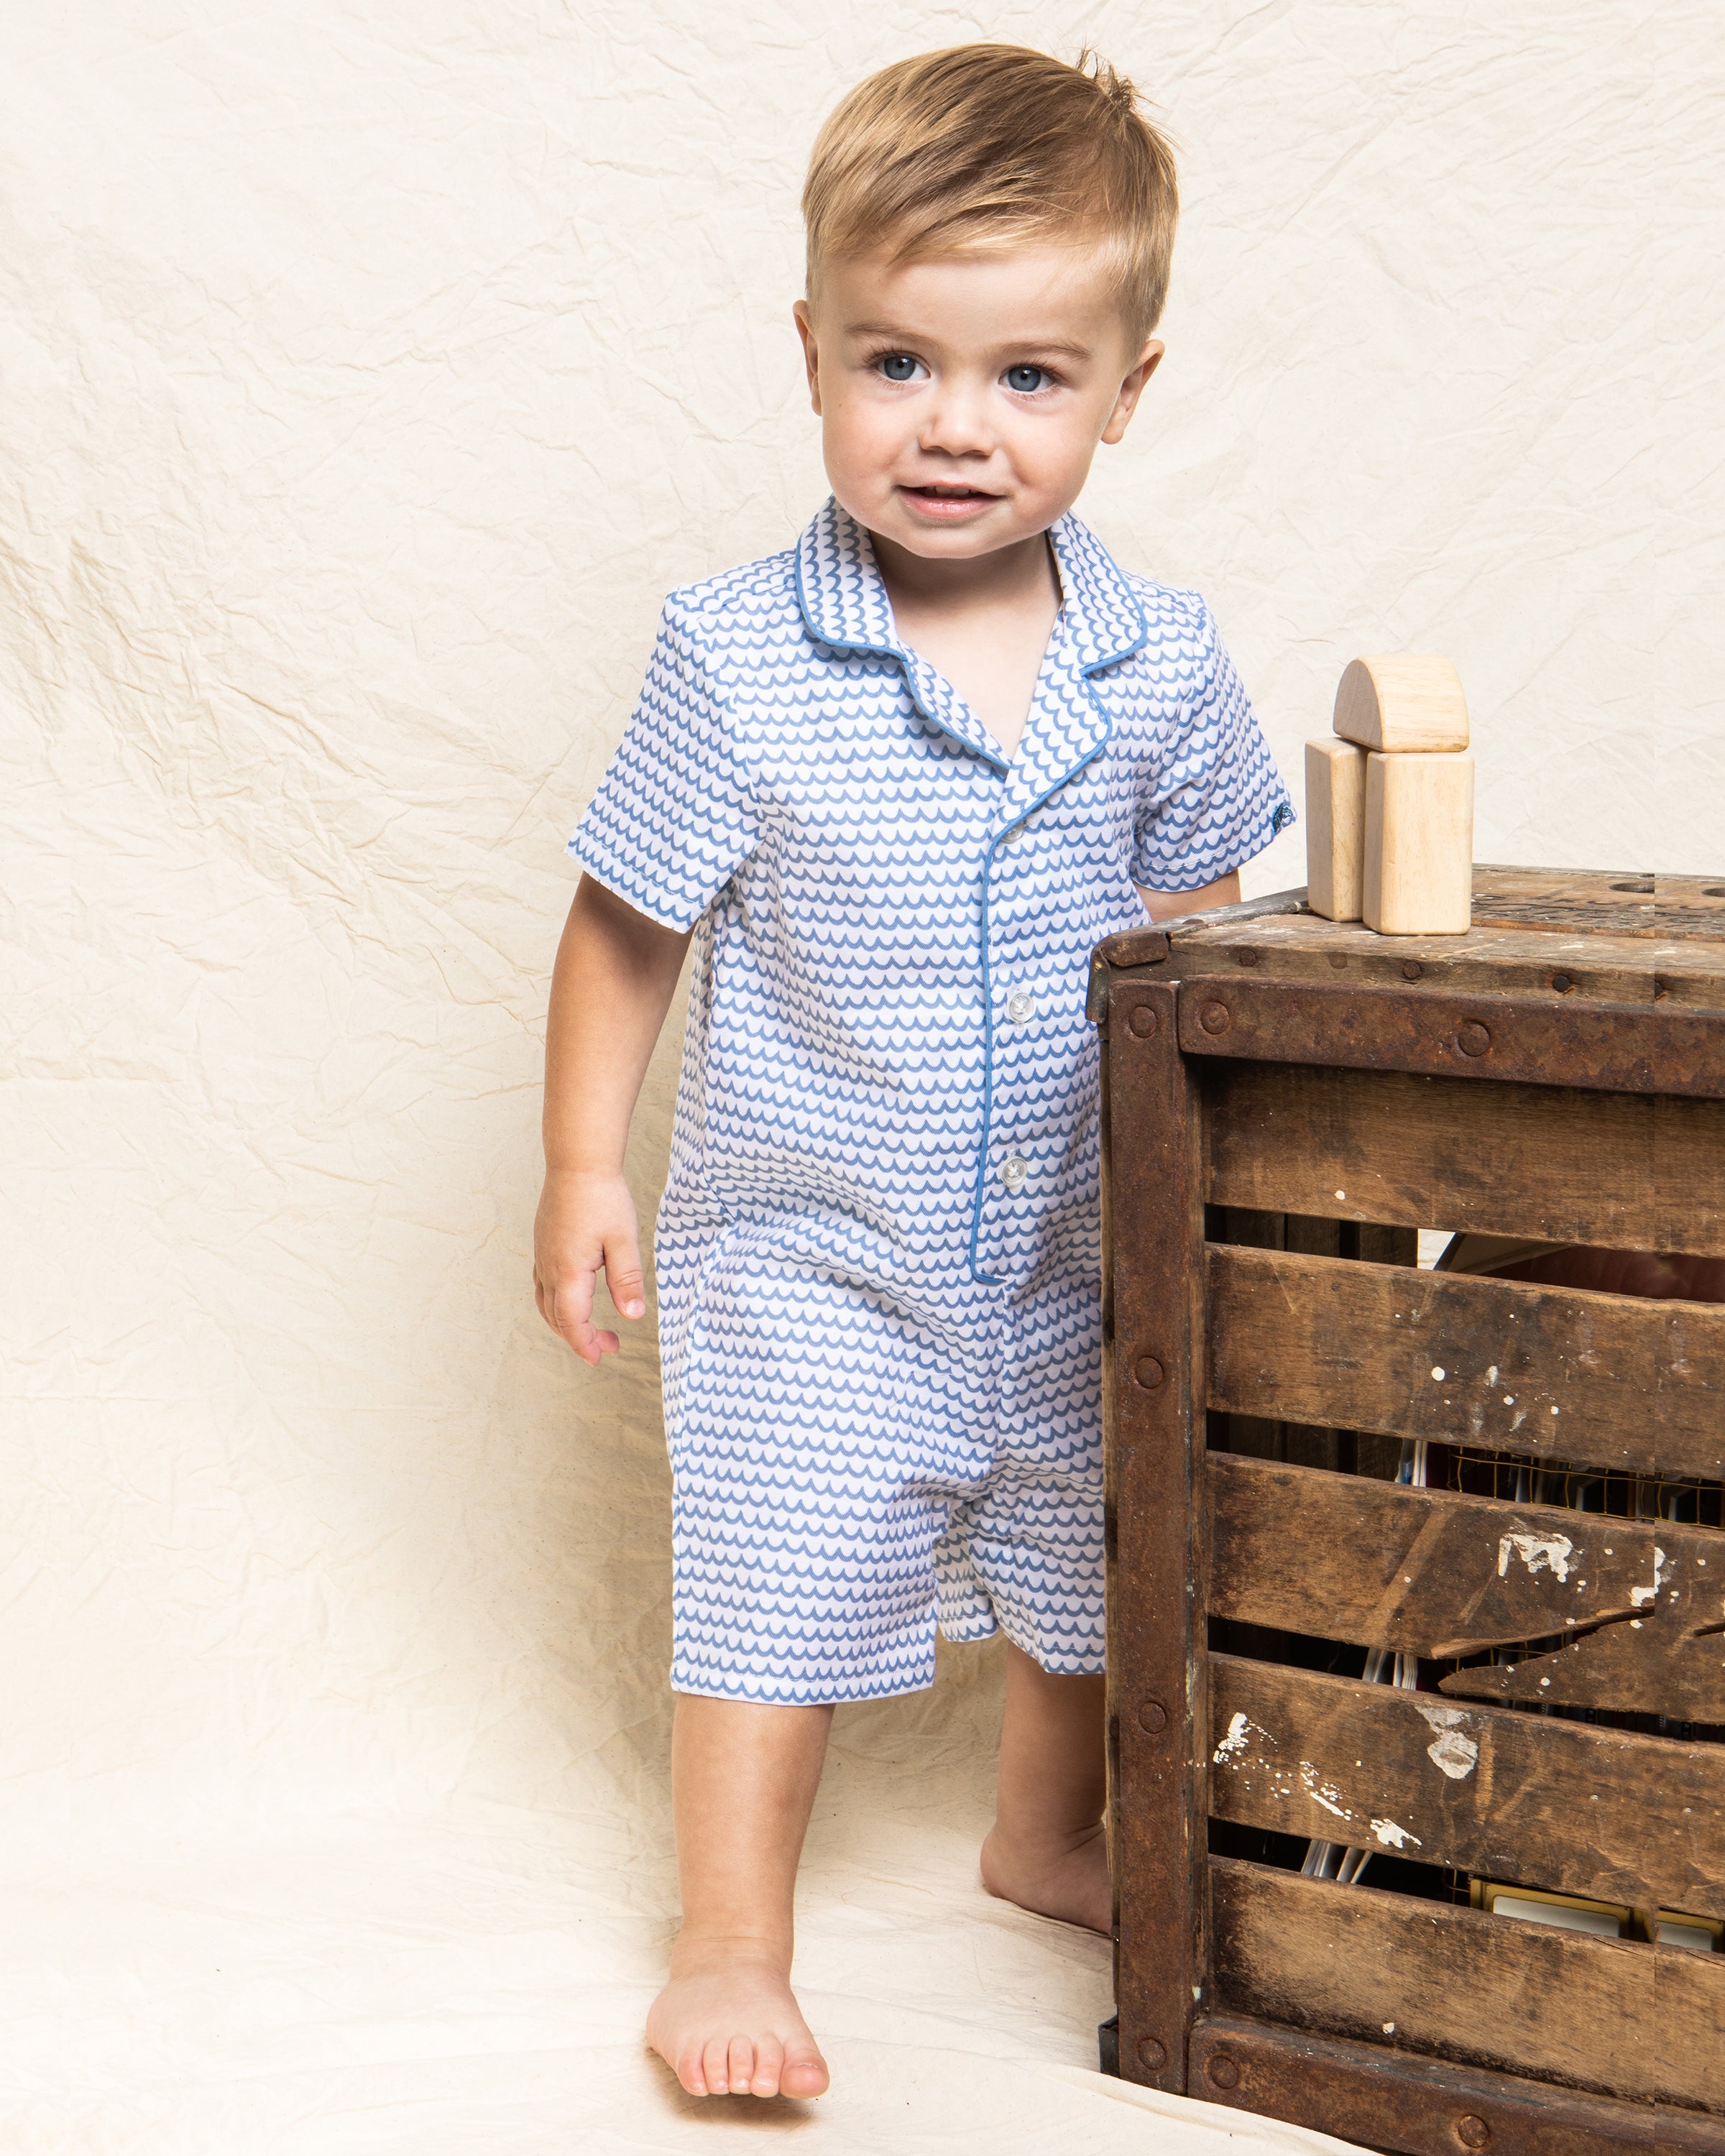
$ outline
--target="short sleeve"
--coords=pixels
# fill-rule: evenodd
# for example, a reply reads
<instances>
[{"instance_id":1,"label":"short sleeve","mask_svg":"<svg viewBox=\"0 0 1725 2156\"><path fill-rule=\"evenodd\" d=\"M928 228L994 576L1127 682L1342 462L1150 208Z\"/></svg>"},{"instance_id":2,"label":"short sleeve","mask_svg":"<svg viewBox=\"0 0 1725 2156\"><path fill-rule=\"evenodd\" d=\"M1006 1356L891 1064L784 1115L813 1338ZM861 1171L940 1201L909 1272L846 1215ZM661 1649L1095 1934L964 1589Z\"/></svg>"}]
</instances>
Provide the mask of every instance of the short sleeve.
<instances>
[{"instance_id":1,"label":"short sleeve","mask_svg":"<svg viewBox=\"0 0 1725 2156\"><path fill-rule=\"evenodd\" d=\"M1195 890L1227 875L1253 858L1296 819L1291 801L1209 610L1200 603L1199 678L1162 755L1145 759L1137 806L1132 880L1148 889L1173 891Z\"/></svg>"},{"instance_id":2,"label":"short sleeve","mask_svg":"<svg viewBox=\"0 0 1725 2156\"><path fill-rule=\"evenodd\" d=\"M667 603L636 709L596 793L567 844L569 852L593 877L649 918L681 932L691 927L757 842L753 787L738 752L731 711L711 678L701 629L673 601Z\"/></svg>"}]
</instances>

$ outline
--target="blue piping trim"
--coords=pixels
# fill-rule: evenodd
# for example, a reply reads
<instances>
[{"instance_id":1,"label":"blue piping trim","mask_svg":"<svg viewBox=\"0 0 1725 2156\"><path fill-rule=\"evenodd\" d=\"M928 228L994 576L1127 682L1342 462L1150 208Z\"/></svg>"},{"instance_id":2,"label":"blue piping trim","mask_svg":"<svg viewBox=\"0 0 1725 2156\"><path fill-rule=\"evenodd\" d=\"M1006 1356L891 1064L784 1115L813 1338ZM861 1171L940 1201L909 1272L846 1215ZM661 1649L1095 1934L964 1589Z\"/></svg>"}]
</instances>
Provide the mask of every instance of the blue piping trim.
<instances>
[{"instance_id":1,"label":"blue piping trim","mask_svg":"<svg viewBox=\"0 0 1725 2156\"><path fill-rule=\"evenodd\" d=\"M971 1279L977 1285L1004 1286L1002 1277L978 1270L978 1249L987 1178L993 1096L993 1027L989 922L992 873L1004 829L991 839L980 875L979 931L984 1064L982 1107L968 1260ZM889 659L899 664L912 704L926 721L969 753L979 756L1004 776L1009 776L1013 763L955 732L919 700L908 655L902 647L830 639L815 620L805 588L802 545L795 552L794 585L799 610L812 639L829 648ZM1079 670L1086 690L1103 723L1103 734L1091 750L1012 819L1005 831L1018 828L1057 792L1090 765L1111 743L1114 731L1112 717L1094 690L1092 675L1137 653L1148 639L1148 626L1141 604L1127 588L1136 619L1136 634L1116 651L1081 665Z\"/></svg>"},{"instance_id":2,"label":"blue piping trim","mask_svg":"<svg viewBox=\"0 0 1725 2156\"><path fill-rule=\"evenodd\" d=\"M895 661L899 665L911 702L924 721L968 752L985 760L1004 776L1010 772L1011 763L995 752L955 732L939 716L927 708L918 696L909 653L901 645L884 645L850 641L834 642L814 620L804 587L802 549L799 542L795 556L794 584L798 607L812 640L831 649L880 657Z\"/></svg>"},{"instance_id":3,"label":"blue piping trim","mask_svg":"<svg viewBox=\"0 0 1725 2156\"><path fill-rule=\"evenodd\" d=\"M983 996L984 1069L981 1121L973 1194L973 1221L967 1260L972 1280L977 1285L1004 1286L1003 1278L978 1270L978 1247L987 1179L992 1117L993 1035L989 911L992 870L1004 831L991 839L982 871L980 914L980 956ZM1100 660L1080 669L1087 694L1103 722L1103 734L1086 755L1050 785L1040 797L1018 813L1005 829L1015 829L1063 787L1094 762L1111 743L1114 730L1112 717L1094 690L1091 676L1139 649L1148 632L1140 613L1140 639L1108 659Z\"/></svg>"}]
</instances>

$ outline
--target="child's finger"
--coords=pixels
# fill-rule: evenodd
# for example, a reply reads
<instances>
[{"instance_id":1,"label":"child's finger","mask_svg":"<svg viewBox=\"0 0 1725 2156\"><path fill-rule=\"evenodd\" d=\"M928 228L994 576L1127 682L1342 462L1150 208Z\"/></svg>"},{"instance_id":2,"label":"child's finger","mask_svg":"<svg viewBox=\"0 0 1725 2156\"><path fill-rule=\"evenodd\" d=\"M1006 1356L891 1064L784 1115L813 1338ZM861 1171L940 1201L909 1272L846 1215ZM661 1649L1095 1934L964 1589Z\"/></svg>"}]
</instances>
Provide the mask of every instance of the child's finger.
<instances>
[{"instance_id":1,"label":"child's finger","mask_svg":"<svg viewBox=\"0 0 1725 2156\"><path fill-rule=\"evenodd\" d=\"M618 1352L620 1345L616 1334L594 1327L591 1321L596 1278L594 1269L578 1270L553 1282L549 1292L550 1306L548 1315L553 1327L583 1360L596 1366L604 1353Z\"/></svg>"},{"instance_id":2,"label":"child's finger","mask_svg":"<svg viewBox=\"0 0 1725 2156\"><path fill-rule=\"evenodd\" d=\"M614 1304L623 1317L632 1319L644 1316L645 1309L644 1272L638 1238L620 1228L606 1239L604 1264L608 1289Z\"/></svg>"}]
</instances>

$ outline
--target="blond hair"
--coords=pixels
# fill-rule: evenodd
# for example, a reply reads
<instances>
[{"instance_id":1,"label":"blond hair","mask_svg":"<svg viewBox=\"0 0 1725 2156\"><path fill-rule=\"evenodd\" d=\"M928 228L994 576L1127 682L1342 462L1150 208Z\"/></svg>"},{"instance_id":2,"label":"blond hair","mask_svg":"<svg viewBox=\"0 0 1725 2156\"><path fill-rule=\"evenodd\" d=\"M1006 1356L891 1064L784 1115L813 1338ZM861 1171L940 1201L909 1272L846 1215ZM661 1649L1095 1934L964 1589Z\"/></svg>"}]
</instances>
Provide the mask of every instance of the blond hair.
<instances>
[{"instance_id":1,"label":"blond hair","mask_svg":"<svg viewBox=\"0 0 1725 2156\"><path fill-rule=\"evenodd\" d=\"M1169 144L1141 113L1133 85L1087 49L1073 66L1021 46L974 44L925 54L886 67L850 90L824 124L816 141L803 195L811 300L825 260L886 250L895 262L1022 240L1059 239L1099 243L1109 252L1127 326L1135 341L1148 336L1163 308L1178 206L1175 167Z\"/></svg>"}]
</instances>

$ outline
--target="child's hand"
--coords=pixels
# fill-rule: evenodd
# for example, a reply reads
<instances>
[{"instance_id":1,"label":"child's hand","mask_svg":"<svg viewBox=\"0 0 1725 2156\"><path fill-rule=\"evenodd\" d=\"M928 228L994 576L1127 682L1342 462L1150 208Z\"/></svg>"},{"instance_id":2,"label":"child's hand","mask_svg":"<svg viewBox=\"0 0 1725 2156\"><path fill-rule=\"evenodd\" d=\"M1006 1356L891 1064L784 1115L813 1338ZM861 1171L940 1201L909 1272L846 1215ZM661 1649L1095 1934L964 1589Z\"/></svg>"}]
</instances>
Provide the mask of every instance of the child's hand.
<instances>
[{"instance_id":1,"label":"child's hand","mask_svg":"<svg viewBox=\"0 0 1725 2156\"><path fill-rule=\"evenodd\" d=\"M593 1366L621 1347L617 1333L597 1328L592 1322L597 1272L603 1270L612 1301L623 1317L634 1319L644 1315L645 1303L636 1212L624 1177L580 1170L552 1170L547 1173L535 1219L535 1301L542 1317L583 1360Z\"/></svg>"}]
</instances>

